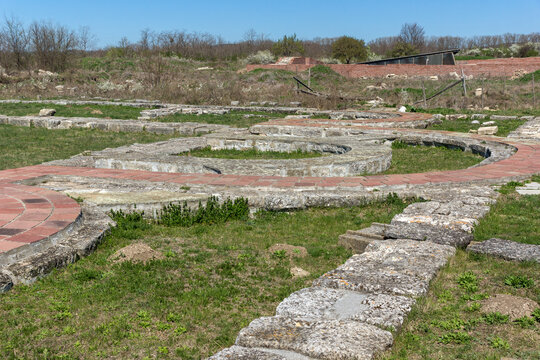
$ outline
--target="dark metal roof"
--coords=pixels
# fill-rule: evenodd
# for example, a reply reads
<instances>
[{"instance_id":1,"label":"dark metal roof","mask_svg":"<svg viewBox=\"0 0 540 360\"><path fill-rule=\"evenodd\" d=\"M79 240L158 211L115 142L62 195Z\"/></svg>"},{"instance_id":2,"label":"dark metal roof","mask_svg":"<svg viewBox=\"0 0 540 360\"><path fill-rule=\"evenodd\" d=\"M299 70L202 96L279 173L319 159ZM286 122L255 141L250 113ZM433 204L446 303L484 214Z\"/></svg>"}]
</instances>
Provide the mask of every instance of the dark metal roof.
<instances>
[{"instance_id":1,"label":"dark metal roof","mask_svg":"<svg viewBox=\"0 0 540 360\"><path fill-rule=\"evenodd\" d=\"M453 55L459 52L461 49L449 49L440 51L425 53L400 57L383 59L379 60L364 62L358 64L374 65L397 64L403 63L407 64L416 64L414 63L426 64L425 59L434 59L438 55L440 55L441 59L446 55L452 54ZM435 61L428 61L427 64L431 63L435 65ZM422 59L419 61L415 61L415 59ZM443 64L442 61L438 64Z\"/></svg>"}]
</instances>

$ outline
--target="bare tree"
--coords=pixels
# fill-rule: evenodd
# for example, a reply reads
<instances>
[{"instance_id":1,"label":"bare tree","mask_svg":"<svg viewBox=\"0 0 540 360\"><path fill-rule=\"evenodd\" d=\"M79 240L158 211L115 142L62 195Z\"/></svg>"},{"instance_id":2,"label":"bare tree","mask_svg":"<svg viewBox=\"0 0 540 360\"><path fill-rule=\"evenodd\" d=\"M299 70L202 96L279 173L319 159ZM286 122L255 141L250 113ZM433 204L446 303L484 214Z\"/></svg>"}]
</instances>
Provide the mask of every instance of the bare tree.
<instances>
[{"instance_id":1,"label":"bare tree","mask_svg":"<svg viewBox=\"0 0 540 360\"><path fill-rule=\"evenodd\" d=\"M423 51L425 44L425 32L423 27L416 23L407 23L402 26L399 36L401 42L407 43L411 45L419 51Z\"/></svg>"},{"instance_id":2,"label":"bare tree","mask_svg":"<svg viewBox=\"0 0 540 360\"><path fill-rule=\"evenodd\" d=\"M66 28L66 27L49 23L43 23L33 22L29 28L29 37L30 43L37 66L45 68L54 71L64 70L68 65L70 60L70 56L78 46L78 38L75 32Z\"/></svg>"},{"instance_id":3,"label":"bare tree","mask_svg":"<svg viewBox=\"0 0 540 360\"><path fill-rule=\"evenodd\" d=\"M0 31L0 32L4 46L5 56L1 56L5 58L4 67L8 68L13 65L20 70L25 64L27 59L28 41L28 35L21 22L14 18L5 18L4 25Z\"/></svg>"},{"instance_id":4,"label":"bare tree","mask_svg":"<svg viewBox=\"0 0 540 360\"><path fill-rule=\"evenodd\" d=\"M93 49L95 45L96 39L95 35L91 33L90 28L87 26L83 26L79 28L78 35L78 48L84 52Z\"/></svg>"}]
</instances>

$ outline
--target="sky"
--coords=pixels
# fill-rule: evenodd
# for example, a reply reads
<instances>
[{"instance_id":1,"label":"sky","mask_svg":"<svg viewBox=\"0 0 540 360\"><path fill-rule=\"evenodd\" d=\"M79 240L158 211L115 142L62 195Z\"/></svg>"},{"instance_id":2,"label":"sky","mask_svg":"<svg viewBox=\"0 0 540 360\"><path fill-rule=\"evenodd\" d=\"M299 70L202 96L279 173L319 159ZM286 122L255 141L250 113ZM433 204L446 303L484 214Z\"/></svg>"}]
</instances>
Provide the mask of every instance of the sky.
<instances>
[{"instance_id":1,"label":"sky","mask_svg":"<svg viewBox=\"0 0 540 360\"><path fill-rule=\"evenodd\" d=\"M408 0L398 1L390 0L324 1L314 0L308 1L280 0L262 1L170 0L84 0L0 0L0 17L14 17L26 25L34 21L46 21L65 26L75 30L87 25L96 39L95 46L102 47L117 44L123 36L134 42L139 39L141 30L148 28L153 31L176 30L220 35L224 40L232 42L241 40L250 28L272 40L294 34L301 39L325 38L346 35L369 41L379 37L397 35L404 23L417 23L423 26L427 36L466 36L540 32L540 0L490 0L486 1L470 0Z\"/></svg>"}]
</instances>

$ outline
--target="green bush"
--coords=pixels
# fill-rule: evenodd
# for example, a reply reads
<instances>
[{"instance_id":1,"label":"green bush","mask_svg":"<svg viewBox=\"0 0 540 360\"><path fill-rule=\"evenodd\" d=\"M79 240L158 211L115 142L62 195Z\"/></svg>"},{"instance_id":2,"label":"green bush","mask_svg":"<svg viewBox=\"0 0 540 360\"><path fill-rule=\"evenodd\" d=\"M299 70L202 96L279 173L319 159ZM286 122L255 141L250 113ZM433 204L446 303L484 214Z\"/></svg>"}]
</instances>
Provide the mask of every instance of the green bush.
<instances>
[{"instance_id":1,"label":"green bush","mask_svg":"<svg viewBox=\"0 0 540 360\"><path fill-rule=\"evenodd\" d=\"M332 57L338 59L344 63L349 64L352 60L359 61L364 61L368 58L368 53L367 48L363 40L359 40L352 37L343 36L335 40L332 44Z\"/></svg>"},{"instance_id":2,"label":"green bush","mask_svg":"<svg viewBox=\"0 0 540 360\"><path fill-rule=\"evenodd\" d=\"M168 226L177 226L186 227L198 224L212 224L223 223L229 220L240 219L247 219L249 215L249 211L248 200L244 198L238 198L233 200L229 199L220 204L216 197L210 197L204 207L200 201L198 207L195 211L189 207L185 201L183 204L171 204L164 206L160 213L158 223Z\"/></svg>"},{"instance_id":3,"label":"green bush","mask_svg":"<svg viewBox=\"0 0 540 360\"><path fill-rule=\"evenodd\" d=\"M304 55L304 48L301 40L297 39L296 34L294 34L290 36L285 35L282 39L275 42L272 48L272 52L277 56L283 56Z\"/></svg>"}]
</instances>

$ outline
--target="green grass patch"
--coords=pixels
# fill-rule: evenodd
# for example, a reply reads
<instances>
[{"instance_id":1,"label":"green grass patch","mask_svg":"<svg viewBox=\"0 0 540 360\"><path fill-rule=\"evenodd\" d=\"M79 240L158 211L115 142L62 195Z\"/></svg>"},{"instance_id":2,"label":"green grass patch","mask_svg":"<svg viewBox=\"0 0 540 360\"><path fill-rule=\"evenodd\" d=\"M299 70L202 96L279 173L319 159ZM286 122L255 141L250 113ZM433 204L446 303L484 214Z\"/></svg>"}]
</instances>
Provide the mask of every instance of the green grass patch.
<instances>
[{"instance_id":1,"label":"green grass patch","mask_svg":"<svg viewBox=\"0 0 540 360\"><path fill-rule=\"evenodd\" d=\"M540 116L540 108L536 108L513 110L514 109L488 111L488 112L479 110L461 109L457 110L452 108L427 108L415 107L407 106L407 110L411 112L416 112L434 114L440 114L444 115L451 114L461 114L470 115L480 113L488 115L497 115L522 116Z\"/></svg>"},{"instance_id":2,"label":"green grass patch","mask_svg":"<svg viewBox=\"0 0 540 360\"><path fill-rule=\"evenodd\" d=\"M472 119L459 119L455 120L442 120L442 124L436 124L428 126L427 129L432 130L438 130L458 132L467 133L471 130L476 130L481 127L486 125L481 125L481 123L490 120L478 120L481 122L478 124L471 124ZM495 126L498 126L498 131L496 135L504 137L513 131L526 122L525 120L516 119L514 120L495 120Z\"/></svg>"},{"instance_id":3,"label":"green grass patch","mask_svg":"<svg viewBox=\"0 0 540 360\"><path fill-rule=\"evenodd\" d=\"M132 107L117 105L61 105L42 103L0 103L0 114L14 116L25 116L30 115L37 116L40 110L44 108L51 108L57 111L55 116L64 117L91 117L100 118L123 119L136 119L140 116L141 108Z\"/></svg>"},{"instance_id":4,"label":"green grass patch","mask_svg":"<svg viewBox=\"0 0 540 360\"><path fill-rule=\"evenodd\" d=\"M482 156L463 151L459 149L453 149L442 147L432 147L409 145L400 141L394 141L392 144L392 163L390 168L382 174L394 174L417 173L433 171L455 170L470 167L480 162L484 159Z\"/></svg>"},{"instance_id":5,"label":"green grass patch","mask_svg":"<svg viewBox=\"0 0 540 360\"><path fill-rule=\"evenodd\" d=\"M255 124L268 121L269 119L276 118L282 118L289 114L283 113L257 112L253 111L230 111L230 112L222 115L212 114L203 114L199 115L195 114L175 114L157 118L156 121L165 122L191 122L226 125L243 128L249 127Z\"/></svg>"},{"instance_id":6,"label":"green grass patch","mask_svg":"<svg viewBox=\"0 0 540 360\"><path fill-rule=\"evenodd\" d=\"M322 153L314 152L305 152L301 150L290 152L266 151L262 151L255 149L240 150L234 149L228 149L212 150L211 147L206 147L201 149L195 150L185 153L180 153L179 156L192 156L206 158L237 159L298 159L319 157L324 156Z\"/></svg>"},{"instance_id":7,"label":"green grass patch","mask_svg":"<svg viewBox=\"0 0 540 360\"><path fill-rule=\"evenodd\" d=\"M540 209L540 196L522 196L513 191L509 192L505 192L499 196L496 204L492 205L490 212L485 216L475 228L474 232L475 238L481 241L496 237L523 243L540 245L540 218L538 215L538 209Z\"/></svg>"},{"instance_id":8,"label":"green grass patch","mask_svg":"<svg viewBox=\"0 0 540 360\"><path fill-rule=\"evenodd\" d=\"M272 315L278 303L292 292L310 285L315 278L343 263L352 254L337 244L338 236L347 230L369 226L373 221L388 222L394 214L403 210L407 203L393 197L387 202L348 208L314 209L290 213L261 212L254 219L236 220L211 225L199 224L188 227L160 225L148 222L138 215L120 221L93 254L28 286L21 285L0 296L0 357L5 359L26 358L120 358L201 359L232 345L239 331L255 318ZM117 250L134 242L143 242L164 255L164 259L141 263L114 263L109 258ZM275 256L269 249L275 242L307 247L307 256ZM304 278L291 278L290 269L295 265L308 271L310 275Z\"/></svg>"},{"instance_id":9,"label":"green grass patch","mask_svg":"<svg viewBox=\"0 0 540 360\"><path fill-rule=\"evenodd\" d=\"M138 133L125 133L109 132L93 129L89 130L85 129L51 130L43 128L23 127L8 125L0 125L0 154L0 169L14 168L42 163L48 161L67 158L88 150L100 150L110 147L116 147L136 143L147 143L165 140L172 137L171 135L159 135L142 132Z\"/></svg>"},{"instance_id":10,"label":"green grass patch","mask_svg":"<svg viewBox=\"0 0 540 360\"><path fill-rule=\"evenodd\" d=\"M524 75L517 80L520 82L524 82L522 83L530 82L532 81L532 77L534 73L535 83L536 82L540 82L540 69L538 70L537 70L532 73L529 73Z\"/></svg>"},{"instance_id":11,"label":"green grass patch","mask_svg":"<svg viewBox=\"0 0 540 360\"><path fill-rule=\"evenodd\" d=\"M481 56L465 55L461 56L457 55L456 57L455 55L455 60L459 61L468 60L482 60L495 59L495 57L489 56Z\"/></svg>"},{"instance_id":12,"label":"green grass patch","mask_svg":"<svg viewBox=\"0 0 540 360\"><path fill-rule=\"evenodd\" d=\"M533 262L512 262L479 254L458 250L456 256L452 258L432 282L427 296L420 298L407 319L400 334L396 337L393 349L381 358L388 359L499 359L503 357L526 359L540 359L540 308L536 309L532 315L511 321L508 316L497 312L482 312L482 301L496 294L508 294L528 298L540 304L540 288L537 281L540 270L540 264ZM475 242L495 237L526 243L540 244L539 222L537 209L540 204L540 196L520 196L512 190L502 194L487 216L481 219L475 230Z\"/></svg>"},{"instance_id":13,"label":"green grass patch","mask_svg":"<svg viewBox=\"0 0 540 360\"><path fill-rule=\"evenodd\" d=\"M539 359L540 351L537 346L540 341L540 323L536 322L533 317L529 317L510 322L508 316L496 312L486 313L482 312L482 300L500 293L509 293L516 296L526 297L538 302L540 301L540 288L536 286L525 288L517 288L506 285L504 281L508 273L521 274L529 278L537 277L540 270L540 264L511 262L458 250L456 255L431 283L428 295L419 299L405 323L400 334L395 337L394 347L380 358L385 359L497 359L503 357L526 359Z\"/></svg>"}]
</instances>

